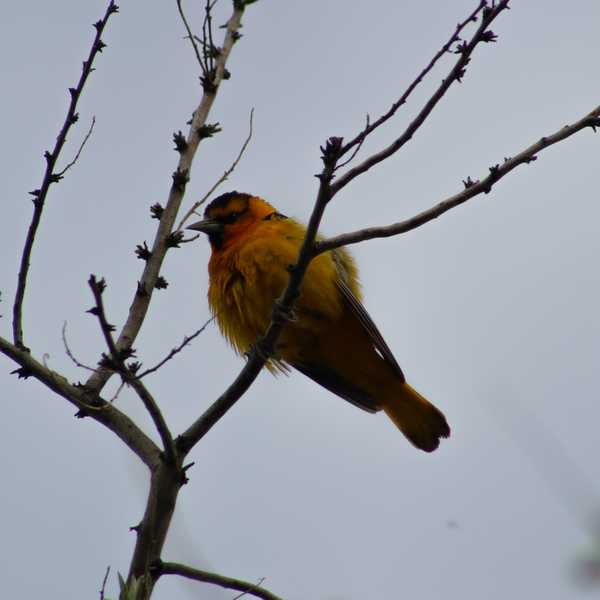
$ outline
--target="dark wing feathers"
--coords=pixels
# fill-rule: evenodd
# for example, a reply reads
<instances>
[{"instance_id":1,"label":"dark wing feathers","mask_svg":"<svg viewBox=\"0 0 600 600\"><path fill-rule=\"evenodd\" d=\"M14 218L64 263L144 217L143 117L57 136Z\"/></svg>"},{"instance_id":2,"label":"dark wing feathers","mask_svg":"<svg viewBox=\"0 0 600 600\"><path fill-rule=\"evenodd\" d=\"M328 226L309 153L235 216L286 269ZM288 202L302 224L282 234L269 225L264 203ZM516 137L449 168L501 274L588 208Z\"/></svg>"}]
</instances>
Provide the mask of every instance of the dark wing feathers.
<instances>
[{"instance_id":1,"label":"dark wing feathers","mask_svg":"<svg viewBox=\"0 0 600 600\"><path fill-rule=\"evenodd\" d=\"M376 348L383 358L394 370L403 382L405 381L404 375L399 365L377 327L360 301L358 300L349 287L342 279L338 279L337 284L339 289L346 304L358 320Z\"/></svg>"},{"instance_id":2,"label":"dark wing feathers","mask_svg":"<svg viewBox=\"0 0 600 600\"><path fill-rule=\"evenodd\" d=\"M370 395L335 372L322 365L309 364L305 363L301 364L296 363L292 366L322 386L360 408L369 412L376 412L380 409ZM401 369L378 329L361 303L343 280L339 279L337 284L346 305L361 325L376 349L385 361L394 371L403 383L405 380L404 375Z\"/></svg>"},{"instance_id":3,"label":"dark wing feathers","mask_svg":"<svg viewBox=\"0 0 600 600\"><path fill-rule=\"evenodd\" d=\"M293 367L320 385L337 395L358 407L368 412L374 413L380 410L373 401L373 399L363 390L349 382L334 371L328 369L321 365L293 363Z\"/></svg>"}]
</instances>

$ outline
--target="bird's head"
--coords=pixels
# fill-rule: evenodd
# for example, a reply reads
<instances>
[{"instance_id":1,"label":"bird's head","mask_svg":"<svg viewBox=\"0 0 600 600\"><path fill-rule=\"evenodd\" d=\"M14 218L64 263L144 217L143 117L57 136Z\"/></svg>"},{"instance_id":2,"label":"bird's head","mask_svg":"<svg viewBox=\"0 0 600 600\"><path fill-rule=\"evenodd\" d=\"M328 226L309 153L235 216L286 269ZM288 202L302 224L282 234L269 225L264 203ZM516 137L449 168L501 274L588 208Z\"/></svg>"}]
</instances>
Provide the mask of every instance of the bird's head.
<instances>
[{"instance_id":1,"label":"bird's head","mask_svg":"<svg viewBox=\"0 0 600 600\"><path fill-rule=\"evenodd\" d=\"M233 191L224 194L216 198L206 207L203 220L197 222L187 227L187 229L203 232L207 234L213 249L218 250L224 247L246 235L263 220L268 220L272 215L277 214L275 209L265 201L260 198L244 193Z\"/></svg>"}]
</instances>

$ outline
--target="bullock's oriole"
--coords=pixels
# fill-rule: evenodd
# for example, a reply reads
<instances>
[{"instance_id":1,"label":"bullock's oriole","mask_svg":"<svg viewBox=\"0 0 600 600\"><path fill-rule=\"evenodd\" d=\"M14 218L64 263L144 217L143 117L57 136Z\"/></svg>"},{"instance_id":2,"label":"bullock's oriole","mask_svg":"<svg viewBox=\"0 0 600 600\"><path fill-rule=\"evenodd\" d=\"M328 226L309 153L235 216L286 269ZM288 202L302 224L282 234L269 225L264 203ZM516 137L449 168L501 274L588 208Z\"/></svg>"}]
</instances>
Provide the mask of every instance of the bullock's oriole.
<instances>
[{"instance_id":1,"label":"bullock's oriole","mask_svg":"<svg viewBox=\"0 0 600 600\"><path fill-rule=\"evenodd\" d=\"M309 265L294 307L294 318L286 324L277 343L275 356L267 364L271 371L284 370L293 367L334 393L368 412L384 411L410 441L418 448L430 452L438 447L440 437L449 437L450 429L443 414L408 384L401 369L379 331L361 303L356 266L348 251L342 248L318 255ZM304 225L279 213L263 199L243 193L231 192L214 199L205 210L205 219L188 227L208 234L212 249L209 265L210 282L208 300L222 333L240 354L246 353L267 328L271 318L273 302L280 296L288 282L289 266L295 263L305 232Z\"/></svg>"}]
</instances>

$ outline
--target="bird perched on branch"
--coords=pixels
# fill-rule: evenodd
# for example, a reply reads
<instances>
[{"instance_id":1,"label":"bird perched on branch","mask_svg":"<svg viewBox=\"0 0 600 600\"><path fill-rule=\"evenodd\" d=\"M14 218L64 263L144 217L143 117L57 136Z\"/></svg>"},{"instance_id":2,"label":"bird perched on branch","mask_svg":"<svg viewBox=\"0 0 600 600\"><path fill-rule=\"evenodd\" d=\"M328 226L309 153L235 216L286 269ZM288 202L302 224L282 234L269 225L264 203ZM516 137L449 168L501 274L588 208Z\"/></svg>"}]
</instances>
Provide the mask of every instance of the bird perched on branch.
<instances>
[{"instance_id":1,"label":"bird perched on branch","mask_svg":"<svg viewBox=\"0 0 600 600\"><path fill-rule=\"evenodd\" d=\"M340 397L369 412L383 410L415 447L428 452L437 449L440 438L449 437L450 429L443 414L408 384L401 369L379 331L361 303L357 267L345 247L317 255L309 264L293 312L293 318L285 324L276 346L275 354L266 365L272 371L286 371L291 366ZM295 264L306 230L300 223L279 213L263 199L239 192L230 192L217 198L206 207L204 219L187 228L208 234L212 250L209 266L210 282L208 296L210 307L223 334L240 354L247 353L269 325L274 301L280 297L288 282L290 265Z\"/></svg>"}]
</instances>

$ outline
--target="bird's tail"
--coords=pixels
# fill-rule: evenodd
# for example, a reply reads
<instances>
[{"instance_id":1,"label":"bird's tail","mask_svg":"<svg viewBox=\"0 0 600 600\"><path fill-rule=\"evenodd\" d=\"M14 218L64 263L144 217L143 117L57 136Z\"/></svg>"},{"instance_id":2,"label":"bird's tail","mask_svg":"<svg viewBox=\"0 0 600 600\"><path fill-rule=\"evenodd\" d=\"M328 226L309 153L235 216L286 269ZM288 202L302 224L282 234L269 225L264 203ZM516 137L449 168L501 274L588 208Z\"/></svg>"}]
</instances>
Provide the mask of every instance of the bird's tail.
<instances>
[{"instance_id":1,"label":"bird's tail","mask_svg":"<svg viewBox=\"0 0 600 600\"><path fill-rule=\"evenodd\" d=\"M393 397L386 401L382 407L387 415L410 441L416 447L427 452L435 450L439 445L440 438L447 438L450 434L450 429L443 413L405 382L398 386L394 386Z\"/></svg>"}]
</instances>

